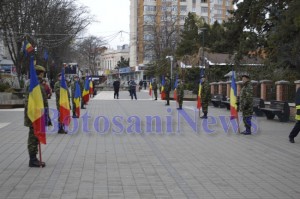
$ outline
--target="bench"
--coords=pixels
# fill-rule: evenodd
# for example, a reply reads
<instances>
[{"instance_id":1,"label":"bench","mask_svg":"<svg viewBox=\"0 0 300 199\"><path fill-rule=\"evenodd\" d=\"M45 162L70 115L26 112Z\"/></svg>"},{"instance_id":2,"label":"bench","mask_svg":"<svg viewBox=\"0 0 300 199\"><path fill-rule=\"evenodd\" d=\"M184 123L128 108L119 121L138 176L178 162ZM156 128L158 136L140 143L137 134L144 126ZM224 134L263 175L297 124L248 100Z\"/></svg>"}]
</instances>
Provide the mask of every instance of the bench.
<instances>
[{"instance_id":1,"label":"bench","mask_svg":"<svg viewBox=\"0 0 300 199\"><path fill-rule=\"evenodd\" d=\"M218 107L222 108L226 106L225 105L221 103L223 102L221 101L226 101L226 97L224 95L220 94L216 94L212 96L211 101L214 107Z\"/></svg>"},{"instance_id":2,"label":"bench","mask_svg":"<svg viewBox=\"0 0 300 199\"><path fill-rule=\"evenodd\" d=\"M290 111L290 109L288 103L285 101L276 101L274 100L270 102L270 104L269 108L260 108L260 109L266 116L268 120L274 119L275 115L278 117L280 122L285 122L289 121Z\"/></svg>"},{"instance_id":3,"label":"bench","mask_svg":"<svg viewBox=\"0 0 300 199\"><path fill-rule=\"evenodd\" d=\"M221 103L224 107L226 107L227 110L230 110L230 98L225 98L225 100L222 100Z\"/></svg>"},{"instance_id":4,"label":"bench","mask_svg":"<svg viewBox=\"0 0 300 199\"><path fill-rule=\"evenodd\" d=\"M264 114L262 110L261 109L261 108L265 108L265 104L263 99L259 98L253 98L253 112L254 112L256 116L263 116Z\"/></svg>"}]
</instances>

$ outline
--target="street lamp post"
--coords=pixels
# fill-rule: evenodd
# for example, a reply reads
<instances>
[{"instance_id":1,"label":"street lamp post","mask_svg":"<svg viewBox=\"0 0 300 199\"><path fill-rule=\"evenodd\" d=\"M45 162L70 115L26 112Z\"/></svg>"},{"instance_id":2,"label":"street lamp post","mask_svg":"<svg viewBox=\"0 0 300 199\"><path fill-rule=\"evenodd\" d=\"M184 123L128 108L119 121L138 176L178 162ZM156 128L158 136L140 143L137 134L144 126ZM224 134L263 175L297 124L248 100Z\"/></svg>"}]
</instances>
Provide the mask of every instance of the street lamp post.
<instances>
[{"instance_id":1,"label":"street lamp post","mask_svg":"<svg viewBox=\"0 0 300 199\"><path fill-rule=\"evenodd\" d=\"M204 62L205 64L204 59L204 31L207 29L204 27L200 28L199 29L199 33L202 33L202 58L201 65L204 69Z\"/></svg>"},{"instance_id":2,"label":"street lamp post","mask_svg":"<svg viewBox=\"0 0 300 199\"><path fill-rule=\"evenodd\" d=\"M172 85L173 69L173 56L166 56L166 60L167 59L169 58L171 63L170 74L170 84Z\"/></svg>"}]
</instances>

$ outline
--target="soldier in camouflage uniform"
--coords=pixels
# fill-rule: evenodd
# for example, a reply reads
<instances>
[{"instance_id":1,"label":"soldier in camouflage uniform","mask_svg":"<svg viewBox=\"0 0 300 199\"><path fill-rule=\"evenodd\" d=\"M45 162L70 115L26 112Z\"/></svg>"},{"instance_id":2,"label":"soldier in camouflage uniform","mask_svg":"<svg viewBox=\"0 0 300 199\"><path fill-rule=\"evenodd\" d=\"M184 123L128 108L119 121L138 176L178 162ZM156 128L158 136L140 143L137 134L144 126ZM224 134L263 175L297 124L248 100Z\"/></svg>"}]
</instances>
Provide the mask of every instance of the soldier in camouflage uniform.
<instances>
[{"instance_id":1,"label":"soldier in camouflage uniform","mask_svg":"<svg viewBox=\"0 0 300 199\"><path fill-rule=\"evenodd\" d=\"M199 118L203 119L207 119L208 109L208 105L211 98L210 89L210 87L208 81L206 79L205 75L202 75L201 78L201 91L200 95L201 97L202 111L204 115Z\"/></svg>"},{"instance_id":2,"label":"soldier in camouflage uniform","mask_svg":"<svg viewBox=\"0 0 300 199\"><path fill-rule=\"evenodd\" d=\"M168 106L171 104L169 104L170 92L170 81L168 77L165 77L165 82L164 89L166 96L166 102L168 102L164 105Z\"/></svg>"},{"instance_id":3,"label":"soldier in camouflage uniform","mask_svg":"<svg viewBox=\"0 0 300 199\"><path fill-rule=\"evenodd\" d=\"M184 87L183 82L179 79L177 80L178 82L176 90L177 88L177 99L179 104L179 108L176 109L180 110L182 109L183 100L184 96Z\"/></svg>"},{"instance_id":4,"label":"soldier in camouflage uniform","mask_svg":"<svg viewBox=\"0 0 300 199\"><path fill-rule=\"evenodd\" d=\"M78 116L76 114L76 105L74 101L75 98L74 97L75 95L76 83L79 82L79 78L78 75L75 75L74 78L74 80L71 84L71 88L72 104L72 115L73 113L72 117L74 118L78 118ZM80 96L80 100L82 100L81 98ZM82 91L81 92L82 94Z\"/></svg>"},{"instance_id":5,"label":"soldier in camouflage uniform","mask_svg":"<svg viewBox=\"0 0 300 199\"><path fill-rule=\"evenodd\" d=\"M28 149L30 159L29 162L29 167L41 167L39 166L45 167L45 162L40 162L37 158L36 156L38 152L38 138L34 135L34 131L31 120L29 118L27 114L28 106L29 86L30 85L27 85L25 91L25 101L24 120L24 126L25 126L29 127L29 131L27 147ZM47 95L43 85L42 84L43 77L45 72L45 68L41 66L37 65L36 64L35 68L38 78L42 94L44 107L47 115L48 111L48 106ZM46 124L46 125L50 125L50 121L49 120ZM50 118L46 117L47 119L48 120Z\"/></svg>"},{"instance_id":6,"label":"soldier in camouflage uniform","mask_svg":"<svg viewBox=\"0 0 300 199\"><path fill-rule=\"evenodd\" d=\"M249 135L251 134L251 122L253 111L253 88L250 79L249 75L245 74L246 75L242 75L243 86L240 92L240 99L239 106L240 104L240 109L242 112L244 125L245 125L246 130L240 134Z\"/></svg>"},{"instance_id":7,"label":"soldier in camouflage uniform","mask_svg":"<svg viewBox=\"0 0 300 199\"><path fill-rule=\"evenodd\" d=\"M152 87L154 93L155 99L156 101L157 99L157 90L158 88L157 83L155 78L153 78Z\"/></svg>"},{"instance_id":8,"label":"soldier in camouflage uniform","mask_svg":"<svg viewBox=\"0 0 300 199\"><path fill-rule=\"evenodd\" d=\"M58 77L58 81L56 82L54 86L54 90L56 97L56 105L58 114L58 118L59 118L60 112L60 106L59 101L60 103L60 88L61 82L62 76L61 78L61 73L59 73L57 77ZM59 124L59 127L58 134L67 134L67 133L64 129L64 124L62 123L58 120ZM69 96L69 91L68 94Z\"/></svg>"}]
</instances>

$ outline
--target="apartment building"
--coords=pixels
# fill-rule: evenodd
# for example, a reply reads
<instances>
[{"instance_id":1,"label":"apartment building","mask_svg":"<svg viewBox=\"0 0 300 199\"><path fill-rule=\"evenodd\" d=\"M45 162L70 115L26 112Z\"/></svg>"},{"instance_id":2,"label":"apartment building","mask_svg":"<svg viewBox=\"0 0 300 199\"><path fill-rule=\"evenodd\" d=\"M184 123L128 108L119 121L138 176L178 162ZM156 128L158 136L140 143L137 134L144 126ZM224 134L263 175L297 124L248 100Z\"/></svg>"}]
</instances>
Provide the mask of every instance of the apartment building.
<instances>
[{"instance_id":1,"label":"apartment building","mask_svg":"<svg viewBox=\"0 0 300 199\"><path fill-rule=\"evenodd\" d=\"M188 13L191 12L203 18L208 24L213 24L216 20L220 23L227 20L229 16L228 10L233 10L232 0L130 0L130 66L142 66L152 60L151 52L148 52L147 43L154 37L149 32L151 28L151 25L157 29L162 24L172 21L172 26L176 26L177 33L179 36L180 29L183 25Z\"/></svg>"}]
</instances>

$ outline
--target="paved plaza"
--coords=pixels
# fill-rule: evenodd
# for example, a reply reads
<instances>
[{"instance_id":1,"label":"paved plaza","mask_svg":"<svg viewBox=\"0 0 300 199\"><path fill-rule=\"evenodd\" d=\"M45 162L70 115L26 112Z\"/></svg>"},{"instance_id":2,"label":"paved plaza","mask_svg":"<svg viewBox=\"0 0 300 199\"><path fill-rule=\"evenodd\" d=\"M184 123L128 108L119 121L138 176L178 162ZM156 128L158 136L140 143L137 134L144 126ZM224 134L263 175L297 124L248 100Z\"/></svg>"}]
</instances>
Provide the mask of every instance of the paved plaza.
<instances>
[{"instance_id":1,"label":"paved plaza","mask_svg":"<svg viewBox=\"0 0 300 199\"><path fill-rule=\"evenodd\" d=\"M168 108L162 100L154 101L145 90L137 93L138 100L131 100L128 91L120 91L120 99L113 99L113 91L104 91L97 94L81 112L82 118L72 121L68 134L64 135L55 133L55 127L48 129L46 145L42 145L42 157L46 164L46 168L28 168L29 159L27 149L28 128L23 126L24 109L0 110L0 198L17 199L21 198L36 199L56 198L69 199L79 198L84 199L92 198L96 199L109 198L144 199L153 198L162 199L173 198L179 199L190 198L213 199L259 199L277 199L300 198L300 137L295 138L295 144L290 144L287 137L295 122L281 123L277 118L268 121L265 117L258 117L254 119L256 133L252 135L241 135L235 132L234 125L230 123L229 116L230 112L225 109L209 107L209 116L214 116L202 121L195 109L196 101L183 102L184 111L179 112L175 109L177 105L173 100ZM55 109L55 97L49 100L51 108ZM53 119L55 111L51 111ZM244 130L243 124L240 130Z\"/></svg>"}]
</instances>

